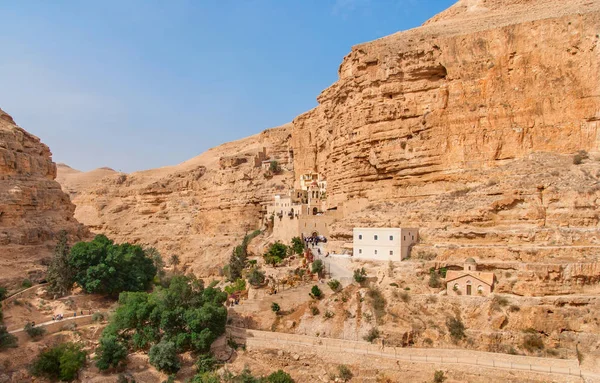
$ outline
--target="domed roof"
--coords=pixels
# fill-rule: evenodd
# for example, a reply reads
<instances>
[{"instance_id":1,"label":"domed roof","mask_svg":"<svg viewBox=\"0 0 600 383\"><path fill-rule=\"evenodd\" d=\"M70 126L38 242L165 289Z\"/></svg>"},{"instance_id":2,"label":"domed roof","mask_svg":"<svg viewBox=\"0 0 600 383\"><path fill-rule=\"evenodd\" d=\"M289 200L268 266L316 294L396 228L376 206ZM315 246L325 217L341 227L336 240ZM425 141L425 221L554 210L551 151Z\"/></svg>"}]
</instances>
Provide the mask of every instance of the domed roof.
<instances>
[{"instance_id":1,"label":"domed roof","mask_svg":"<svg viewBox=\"0 0 600 383\"><path fill-rule=\"evenodd\" d=\"M467 258L465 261L465 263L474 264L476 264L476 262L473 258L469 257L471 258Z\"/></svg>"}]
</instances>

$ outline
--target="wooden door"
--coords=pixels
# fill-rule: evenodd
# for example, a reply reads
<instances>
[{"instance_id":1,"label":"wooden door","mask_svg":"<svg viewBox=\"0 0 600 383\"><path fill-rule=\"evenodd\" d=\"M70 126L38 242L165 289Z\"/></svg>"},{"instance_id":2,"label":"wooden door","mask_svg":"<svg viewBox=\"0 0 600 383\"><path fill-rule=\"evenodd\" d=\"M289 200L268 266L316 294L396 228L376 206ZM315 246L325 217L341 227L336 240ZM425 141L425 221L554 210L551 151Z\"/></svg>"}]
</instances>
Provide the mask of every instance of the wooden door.
<instances>
[{"instance_id":1,"label":"wooden door","mask_svg":"<svg viewBox=\"0 0 600 383\"><path fill-rule=\"evenodd\" d=\"M467 295L471 295L471 290L472 286L471 285L467 285L466 288L467 289L466 292Z\"/></svg>"}]
</instances>

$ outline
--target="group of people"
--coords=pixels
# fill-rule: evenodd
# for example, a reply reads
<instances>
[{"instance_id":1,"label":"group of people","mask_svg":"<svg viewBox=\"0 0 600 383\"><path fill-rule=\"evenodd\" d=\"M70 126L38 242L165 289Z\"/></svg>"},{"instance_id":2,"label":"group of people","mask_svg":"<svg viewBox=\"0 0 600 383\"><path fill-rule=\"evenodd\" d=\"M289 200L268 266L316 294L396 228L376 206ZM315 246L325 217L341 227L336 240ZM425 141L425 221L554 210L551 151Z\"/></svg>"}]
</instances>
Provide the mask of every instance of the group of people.
<instances>
[{"instance_id":1,"label":"group of people","mask_svg":"<svg viewBox=\"0 0 600 383\"><path fill-rule=\"evenodd\" d=\"M64 317L62 313L60 313L52 316L52 320L55 321L64 319ZM74 311L73 317L77 317L77 311ZM81 316L83 316L85 311L81 310L80 313ZM90 316L91 314L91 309L89 312Z\"/></svg>"},{"instance_id":2,"label":"group of people","mask_svg":"<svg viewBox=\"0 0 600 383\"><path fill-rule=\"evenodd\" d=\"M310 246L314 248L316 245L317 247L320 242L326 243L324 242L327 242L326 238L322 236L311 236L309 237L304 237L304 240L307 247Z\"/></svg>"}]
</instances>

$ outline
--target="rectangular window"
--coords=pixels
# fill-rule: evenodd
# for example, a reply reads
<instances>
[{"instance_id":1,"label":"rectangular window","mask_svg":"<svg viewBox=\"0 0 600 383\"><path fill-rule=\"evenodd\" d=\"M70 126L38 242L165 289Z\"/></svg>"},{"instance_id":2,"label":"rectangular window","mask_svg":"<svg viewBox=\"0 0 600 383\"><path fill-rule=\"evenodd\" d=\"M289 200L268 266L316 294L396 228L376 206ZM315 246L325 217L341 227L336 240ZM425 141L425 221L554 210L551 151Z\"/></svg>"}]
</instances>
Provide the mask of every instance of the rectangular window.
<instances>
[{"instance_id":1,"label":"rectangular window","mask_svg":"<svg viewBox=\"0 0 600 383\"><path fill-rule=\"evenodd\" d=\"M404 236L404 242L406 240L406 236Z\"/></svg>"},{"instance_id":2,"label":"rectangular window","mask_svg":"<svg viewBox=\"0 0 600 383\"><path fill-rule=\"evenodd\" d=\"M377 254L377 250L374 250L374 254L376 255Z\"/></svg>"},{"instance_id":3,"label":"rectangular window","mask_svg":"<svg viewBox=\"0 0 600 383\"><path fill-rule=\"evenodd\" d=\"M362 254L362 249L359 249L359 254Z\"/></svg>"},{"instance_id":4,"label":"rectangular window","mask_svg":"<svg viewBox=\"0 0 600 383\"><path fill-rule=\"evenodd\" d=\"M360 239L358 240L362 240L362 234L359 234L358 238Z\"/></svg>"},{"instance_id":5,"label":"rectangular window","mask_svg":"<svg viewBox=\"0 0 600 383\"><path fill-rule=\"evenodd\" d=\"M389 253L391 255L393 255L393 250L390 250Z\"/></svg>"},{"instance_id":6,"label":"rectangular window","mask_svg":"<svg viewBox=\"0 0 600 383\"><path fill-rule=\"evenodd\" d=\"M374 235L374 240L378 240L378 235Z\"/></svg>"},{"instance_id":7,"label":"rectangular window","mask_svg":"<svg viewBox=\"0 0 600 383\"><path fill-rule=\"evenodd\" d=\"M389 240L392 241L393 241L393 236L389 236Z\"/></svg>"}]
</instances>

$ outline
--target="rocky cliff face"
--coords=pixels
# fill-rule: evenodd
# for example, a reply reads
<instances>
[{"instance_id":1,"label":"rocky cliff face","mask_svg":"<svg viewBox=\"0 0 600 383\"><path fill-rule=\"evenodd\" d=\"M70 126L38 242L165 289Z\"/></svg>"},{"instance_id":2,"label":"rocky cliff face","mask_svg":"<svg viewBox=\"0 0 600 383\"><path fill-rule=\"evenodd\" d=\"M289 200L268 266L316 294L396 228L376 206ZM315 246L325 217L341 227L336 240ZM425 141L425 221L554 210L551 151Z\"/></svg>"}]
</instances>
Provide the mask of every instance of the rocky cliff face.
<instances>
[{"instance_id":1,"label":"rocky cliff face","mask_svg":"<svg viewBox=\"0 0 600 383\"><path fill-rule=\"evenodd\" d=\"M353 47L339 68L339 80L318 97L318 107L294 119L293 142L296 172L315 170L328 176L328 206L345 206L346 216L333 231L338 242L349 240L352 227L370 225L421 227L421 249L439 255L439 259L462 260L467 256L528 262L596 258L600 238L598 214L600 197L598 152L600 148L600 34L600 3L591 1L497 0L464 0L427 22L424 26Z\"/></svg>"},{"instance_id":2,"label":"rocky cliff face","mask_svg":"<svg viewBox=\"0 0 600 383\"><path fill-rule=\"evenodd\" d=\"M75 217L88 225L92 231L104 233L118 242L128 241L157 247L165 259L176 253L184 264L200 275L214 274L227 261L233 246L238 245L245 234L261 227L263 207L272 200L275 193L286 193L293 181L288 143L291 132L289 125L267 130L257 135L216 147L180 165L126 174L104 168L85 173L76 171L64 165L59 167L59 180L77 206ZM269 159L277 159L284 169L281 174L267 178L261 166L263 147Z\"/></svg>"},{"instance_id":3,"label":"rocky cliff face","mask_svg":"<svg viewBox=\"0 0 600 383\"><path fill-rule=\"evenodd\" d=\"M56 165L52 162L50 149L37 138L16 125L11 117L0 109L0 270L0 283L5 284L20 283L24 278L39 279L46 268L41 264L43 259L50 256L54 247L56 234L61 230L67 230L72 241L82 238L86 233L82 225L73 218L75 208L56 180Z\"/></svg>"}]
</instances>

